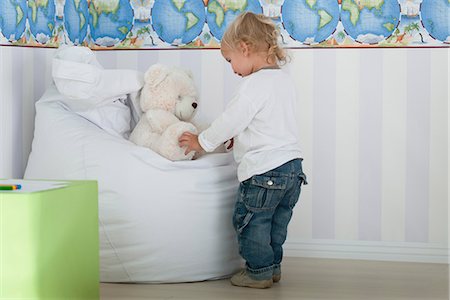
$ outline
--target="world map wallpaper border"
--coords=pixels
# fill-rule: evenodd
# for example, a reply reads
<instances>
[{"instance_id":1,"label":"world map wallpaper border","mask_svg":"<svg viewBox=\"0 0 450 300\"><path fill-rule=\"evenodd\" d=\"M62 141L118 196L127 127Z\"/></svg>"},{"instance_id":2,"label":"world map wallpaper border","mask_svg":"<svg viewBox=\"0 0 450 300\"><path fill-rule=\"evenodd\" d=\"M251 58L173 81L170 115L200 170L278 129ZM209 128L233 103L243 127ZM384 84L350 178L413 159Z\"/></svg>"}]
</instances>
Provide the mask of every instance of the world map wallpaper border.
<instances>
[{"instance_id":1,"label":"world map wallpaper border","mask_svg":"<svg viewBox=\"0 0 450 300\"><path fill-rule=\"evenodd\" d=\"M416 48L450 48L450 0L9 0L0 2L0 46L16 46L57 48L63 45L81 45L96 50L199 49L216 49L220 47L220 40L227 27L240 12L247 11L264 14L272 18L280 31L280 42L287 48Z\"/></svg>"}]
</instances>

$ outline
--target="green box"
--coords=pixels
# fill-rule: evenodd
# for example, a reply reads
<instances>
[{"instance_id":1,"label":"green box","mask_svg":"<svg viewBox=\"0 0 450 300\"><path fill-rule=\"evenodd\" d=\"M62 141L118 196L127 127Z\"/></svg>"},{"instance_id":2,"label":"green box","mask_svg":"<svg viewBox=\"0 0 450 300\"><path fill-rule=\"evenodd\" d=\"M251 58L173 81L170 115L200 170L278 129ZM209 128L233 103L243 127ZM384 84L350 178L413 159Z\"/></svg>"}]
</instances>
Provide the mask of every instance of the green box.
<instances>
[{"instance_id":1,"label":"green box","mask_svg":"<svg viewBox=\"0 0 450 300\"><path fill-rule=\"evenodd\" d=\"M96 181L64 181L66 185L59 188L33 192L22 191L6 192L0 191L0 299L99 299L99 248L98 225L98 191Z\"/></svg>"}]
</instances>

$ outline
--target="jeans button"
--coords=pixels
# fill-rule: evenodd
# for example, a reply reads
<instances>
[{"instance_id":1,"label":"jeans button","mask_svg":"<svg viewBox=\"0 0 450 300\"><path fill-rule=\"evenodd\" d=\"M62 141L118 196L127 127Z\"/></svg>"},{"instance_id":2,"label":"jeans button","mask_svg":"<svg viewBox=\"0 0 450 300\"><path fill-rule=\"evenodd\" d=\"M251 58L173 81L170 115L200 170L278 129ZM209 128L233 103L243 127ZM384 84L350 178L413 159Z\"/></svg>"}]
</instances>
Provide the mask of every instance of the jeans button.
<instances>
[{"instance_id":1,"label":"jeans button","mask_svg":"<svg viewBox=\"0 0 450 300\"><path fill-rule=\"evenodd\" d=\"M273 182L274 181L271 180L267 181L267 184L270 186L274 185L273 184Z\"/></svg>"}]
</instances>

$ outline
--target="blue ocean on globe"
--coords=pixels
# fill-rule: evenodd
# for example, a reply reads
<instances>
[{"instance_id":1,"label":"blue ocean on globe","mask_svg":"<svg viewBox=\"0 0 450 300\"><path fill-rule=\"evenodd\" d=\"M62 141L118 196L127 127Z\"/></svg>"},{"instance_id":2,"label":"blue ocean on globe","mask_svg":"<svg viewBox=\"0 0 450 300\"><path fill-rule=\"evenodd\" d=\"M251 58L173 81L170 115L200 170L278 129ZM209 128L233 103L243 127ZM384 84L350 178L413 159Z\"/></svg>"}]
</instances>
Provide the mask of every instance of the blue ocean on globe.
<instances>
[{"instance_id":1,"label":"blue ocean on globe","mask_svg":"<svg viewBox=\"0 0 450 300\"><path fill-rule=\"evenodd\" d=\"M449 29L450 23L449 19L450 13L450 2L447 0L423 0L420 11L423 25L427 31L433 38L443 42L450 43L450 34Z\"/></svg>"},{"instance_id":2,"label":"blue ocean on globe","mask_svg":"<svg viewBox=\"0 0 450 300\"><path fill-rule=\"evenodd\" d=\"M334 32L339 21L339 5L337 1L319 0L313 1L309 0L286 0L282 6L282 22L285 29L293 39L307 44L324 42Z\"/></svg>"},{"instance_id":3,"label":"blue ocean on globe","mask_svg":"<svg viewBox=\"0 0 450 300\"><path fill-rule=\"evenodd\" d=\"M341 21L346 33L356 41L361 43L370 44L374 44L378 43L391 35L397 27L399 23L401 10L399 2L396 0L378 0L368 1L366 2L373 6L362 5L362 7L355 3L355 0L343 0L341 7Z\"/></svg>"},{"instance_id":4,"label":"blue ocean on globe","mask_svg":"<svg viewBox=\"0 0 450 300\"><path fill-rule=\"evenodd\" d=\"M240 1L232 0L213 0L208 3L206 14L206 18L211 34L219 41L221 40L228 26L241 12L245 11L249 11L260 14L263 13L263 8L258 0L244 0Z\"/></svg>"},{"instance_id":5,"label":"blue ocean on globe","mask_svg":"<svg viewBox=\"0 0 450 300\"><path fill-rule=\"evenodd\" d=\"M176 45L187 44L191 42L201 34L206 18L204 4L202 0L156 0L151 12L152 18L152 25L154 30L161 40L167 43Z\"/></svg>"},{"instance_id":6,"label":"blue ocean on globe","mask_svg":"<svg viewBox=\"0 0 450 300\"><path fill-rule=\"evenodd\" d=\"M53 30L55 26L55 13L56 7L54 1L49 1L45 2L34 0L28 0L28 19L30 30L33 35L38 42L44 44L53 36Z\"/></svg>"},{"instance_id":7,"label":"blue ocean on globe","mask_svg":"<svg viewBox=\"0 0 450 300\"><path fill-rule=\"evenodd\" d=\"M64 26L70 40L75 44L81 44L85 39L87 34L89 15L89 9L88 5L87 0L75 1L77 0L66 0L64 8ZM80 2L77 6L76 2Z\"/></svg>"},{"instance_id":8,"label":"blue ocean on globe","mask_svg":"<svg viewBox=\"0 0 450 300\"><path fill-rule=\"evenodd\" d=\"M111 2L109 6L96 9L95 6L90 9L89 23L91 36L95 44L108 47L116 45L126 38L127 35L130 31L133 25L134 15L133 10L129 1L130 0L121 0L118 2ZM90 6L94 3L91 1Z\"/></svg>"},{"instance_id":9,"label":"blue ocean on globe","mask_svg":"<svg viewBox=\"0 0 450 300\"><path fill-rule=\"evenodd\" d=\"M10 41L16 41L21 38L21 37L25 31L26 26L27 12L27 0L0 0L0 30L3 36Z\"/></svg>"}]
</instances>

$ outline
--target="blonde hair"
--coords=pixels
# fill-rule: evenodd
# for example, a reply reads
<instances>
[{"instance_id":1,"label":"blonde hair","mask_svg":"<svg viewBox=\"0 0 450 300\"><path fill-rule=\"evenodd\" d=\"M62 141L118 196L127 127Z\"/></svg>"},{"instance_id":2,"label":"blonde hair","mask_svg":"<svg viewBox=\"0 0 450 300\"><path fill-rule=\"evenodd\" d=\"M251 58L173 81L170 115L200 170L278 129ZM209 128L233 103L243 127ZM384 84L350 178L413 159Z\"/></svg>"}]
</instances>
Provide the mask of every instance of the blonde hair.
<instances>
[{"instance_id":1,"label":"blonde hair","mask_svg":"<svg viewBox=\"0 0 450 300\"><path fill-rule=\"evenodd\" d=\"M267 62L275 62L279 65L285 64L287 62L288 58L286 51L279 44L279 40L280 34L278 29L270 18L260 14L255 14L251 12L243 12L230 24L223 36L221 43L231 49L237 49L240 42L244 42L254 52L267 52Z\"/></svg>"}]
</instances>

